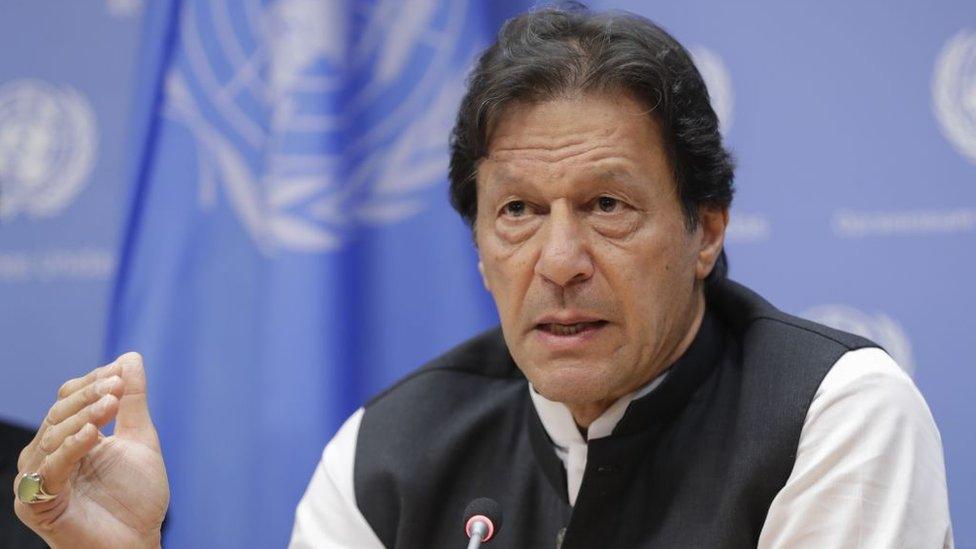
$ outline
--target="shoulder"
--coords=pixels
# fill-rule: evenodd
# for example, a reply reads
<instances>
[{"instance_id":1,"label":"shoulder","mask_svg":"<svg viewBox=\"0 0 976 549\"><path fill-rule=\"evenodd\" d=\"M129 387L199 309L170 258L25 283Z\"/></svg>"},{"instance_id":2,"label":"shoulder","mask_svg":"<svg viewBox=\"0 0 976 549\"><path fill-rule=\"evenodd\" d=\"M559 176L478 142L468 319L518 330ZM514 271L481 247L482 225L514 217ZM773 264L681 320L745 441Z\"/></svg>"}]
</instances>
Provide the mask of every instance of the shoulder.
<instances>
[{"instance_id":1,"label":"shoulder","mask_svg":"<svg viewBox=\"0 0 976 549\"><path fill-rule=\"evenodd\" d=\"M862 337L831 328L782 312L753 291L732 281L726 280L709 289L708 304L727 329L732 342L737 347L736 364L740 365L744 393L750 397L750 405L760 414L769 407L781 410L784 424L797 431L824 377L845 354L858 349L877 348L877 344Z\"/></svg>"},{"instance_id":2,"label":"shoulder","mask_svg":"<svg viewBox=\"0 0 976 549\"><path fill-rule=\"evenodd\" d=\"M936 547L951 542L946 481L940 434L927 405L912 380L887 353L878 348L863 348L844 353L824 378L809 408L803 426L792 473L770 508L760 546L913 547Z\"/></svg>"},{"instance_id":3,"label":"shoulder","mask_svg":"<svg viewBox=\"0 0 976 549\"><path fill-rule=\"evenodd\" d=\"M809 352L815 347L826 353L841 354L847 351L865 347L878 347L875 343L862 337L835 329L788 314L778 309L752 290L731 280L724 280L709 290L709 302L723 319L743 340L744 344L760 341L765 344L779 342L783 352Z\"/></svg>"},{"instance_id":4,"label":"shoulder","mask_svg":"<svg viewBox=\"0 0 976 549\"><path fill-rule=\"evenodd\" d=\"M847 352L836 362L819 387L807 415L803 436L809 445L818 434L831 435L817 426L827 424L830 430L871 430L862 434L866 441L891 445L909 437L920 437L927 448L941 448L941 441L929 408L913 381L885 351L879 348L863 348Z\"/></svg>"}]
</instances>

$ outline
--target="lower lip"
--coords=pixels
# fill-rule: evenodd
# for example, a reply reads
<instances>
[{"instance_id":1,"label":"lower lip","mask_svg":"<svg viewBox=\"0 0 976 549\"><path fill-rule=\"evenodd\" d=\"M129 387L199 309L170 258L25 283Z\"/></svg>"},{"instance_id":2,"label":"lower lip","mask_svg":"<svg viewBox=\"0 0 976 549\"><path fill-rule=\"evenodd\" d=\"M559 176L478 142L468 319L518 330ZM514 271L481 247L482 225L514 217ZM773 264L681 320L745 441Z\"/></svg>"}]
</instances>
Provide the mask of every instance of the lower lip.
<instances>
[{"instance_id":1,"label":"lower lip","mask_svg":"<svg viewBox=\"0 0 976 549\"><path fill-rule=\"evenodd\" d=\"M607 324L604 322L590 325L575 334L567 335L558 335L540 328L533 329L533 332L543 345L548 349L555 352L562 351L576 351L584 349L600 334Z\"/></svg>"}]
</instances>

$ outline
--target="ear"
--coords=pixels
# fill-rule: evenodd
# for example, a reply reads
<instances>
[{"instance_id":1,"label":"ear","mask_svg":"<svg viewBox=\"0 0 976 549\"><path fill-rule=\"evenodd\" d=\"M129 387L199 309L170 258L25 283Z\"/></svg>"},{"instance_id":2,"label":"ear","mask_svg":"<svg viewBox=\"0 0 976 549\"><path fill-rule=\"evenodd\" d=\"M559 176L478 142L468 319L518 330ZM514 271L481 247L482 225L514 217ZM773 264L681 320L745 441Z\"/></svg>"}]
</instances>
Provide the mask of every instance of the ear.
<instances>
[{"instance_id":1,"label":"ear","mask_svg":"<svg viewBox=\"0 0 976 549\"><path fill-rule=\"evenodd\" d=\"M699 229L701 233L700 244L696 269L696 276L698 280L704 280L711 272L723 249L725 232L729 221L729 213L728 208L721 208L702 206L699 210Z\"/></svg>"},{"instance_id":2,"label":"ear","mask_svg":"<svg viewBox=\"0 0 976 549\"><path fill-rule=\"evenodd\" d=\"M478 269L481 276L482 280L484 286L487 291L492 292L487 278L485 275L485 271L483 263L479 257L478 265Z\"/></svg>"}]
</instances>

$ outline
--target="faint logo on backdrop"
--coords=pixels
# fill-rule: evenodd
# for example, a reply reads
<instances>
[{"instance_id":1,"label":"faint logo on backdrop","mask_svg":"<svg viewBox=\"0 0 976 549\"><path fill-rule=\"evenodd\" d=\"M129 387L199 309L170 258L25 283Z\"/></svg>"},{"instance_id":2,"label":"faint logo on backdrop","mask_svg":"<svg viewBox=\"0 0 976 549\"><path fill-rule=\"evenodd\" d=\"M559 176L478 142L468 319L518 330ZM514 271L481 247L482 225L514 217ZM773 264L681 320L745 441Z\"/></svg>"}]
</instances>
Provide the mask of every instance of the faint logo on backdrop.
<instances>
[{"instance_id":1,"label":"faint logo on backdrop","mask_svg":"<svg viewBox=\"0 0 976 549\"><path fill-rule=\"evenodd\" d=\"M730 215L729 223L726 229L725 239L726 243L749 243L762 242L768 240L771 235L771 223L768 217L761 214L733 211Z\"/></svg>"},{"instance_id":2,"label":"faint logo on backdrop","mask_svg":"<svg viewBox=\"0 0 976 549\"><path fill-rule=\"evenodd\" d=\"M836 211L831 219L831 226L835 235L842 238L856 238L925 235L939 235L956 234L976 231L976 208L956 207L941 209L927 209L896 211L857 211L844 209Z\"/></svg>"},{"instance_id":3,"label":"faint logo on backdrop","mask_svg":"<svg viewBox=\"0 0 976 549\"><path fill-rule=\"evenodd\" d=\"M815 322L870 339L885 349L909 375L914 375L915 365L910 341L903 327L895 320L886 314L880 312L869 314L848 305L836 304L830 304L812 307L800 315Z\"/></svg>"},{"instance_id":4,"label":"faint logo on backdrop","mask_svg":"<svg viewBox=\"0 0 976 549\"><path fill-rule=\"evenodd\" d=\"M725 64L719 55L713 51L701 46L694 46L689 49L696 66L701 74L709 93L712 106L719 120L721 133L726 136L731 129L733 120L734 96L731 75Z\"/></svg>"},{"instance_id":5,"label":"faint logo on backdrop","mask_svg":"<svg viewBox=\"0 0 976 549\"><path fill-rule=\"evenodd\" d=\"M142 12L144 5L144 0L105 0L105 8L108 14L115 17L132 17L138 15Z\"/></svg>"},{"instance_id":6,"label":"faint logo on backdrop","mask_svg":"<svg viewBox=\"0 0 976 549\"><path fill-rule=\"evenodd\" d=\"M204 9L194 2L184 10L182 24L184 61L168 74L165 113L188 127L197 143L201 207L214 208L222 194L256 243L265 253L280 249L305 252L324 252L338 249L356 227L390 224L414 216L426 207L429 188L445 181L448 136L463 89L464 77L476 46L463 32L468 2L376 0L351 11L339 0L282 0L257 7L256 3L215 0Z\"/></svg>"},{"instance_id":7,"label":"faint logo on backdrop","mask_svg":"<svg viewBox=\"0 0 976 549\"><path fill-rule=\"evenodd\" d=\"M88 100L79 92L68 86L56 86L46 82L32 79L20 79L0 86L0 221L7 221L21 214L36 217L52 216L63 210L77 195L86 183L94 164L98 142L96 119Z\"/></svg>"},{"instance_id":8,"label":"faint logo on backdrop","mask_svg":"<svg viewBox=\"0 0 976 549\"><path fill-rule=\"evenodd\" d=\"M939 122L944 136L962 155L972 162L976 163L976 31L964 30L951 37L943 48L936 61L932 84L933 110Z\"/></svg>"}]
</instances>

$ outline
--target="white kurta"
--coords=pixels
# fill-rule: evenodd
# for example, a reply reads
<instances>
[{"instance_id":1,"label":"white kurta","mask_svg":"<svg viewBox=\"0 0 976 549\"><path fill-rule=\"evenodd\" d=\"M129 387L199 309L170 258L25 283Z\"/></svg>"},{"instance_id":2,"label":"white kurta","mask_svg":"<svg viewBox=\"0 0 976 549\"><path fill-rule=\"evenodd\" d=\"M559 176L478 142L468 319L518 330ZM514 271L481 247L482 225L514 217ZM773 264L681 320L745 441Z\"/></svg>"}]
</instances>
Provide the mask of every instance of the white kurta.
<instances>
[{"instance_id":1,"label":"white kurta","mask_svg":"<svg viewBox=\"0 0 976 549\"><path fill-rule=\"evenodd\" d=\"M759 548L953 548L941 439L929 409L909 376L882 349L866 348L845 353L824 378L805 417L792 474L770 506L759 540ZM294 548L379 548L383 546L357 507L354 486L355 444L363 414L362 408L352 415L326 447L321 461L298 508L290 546ZM533 402L557 454L566 467L569 502L575 503L586 465L587 445L565 405L547 400L530 389ZM588 439L609 436L632 400L650 392L662 382L663 375L644 388L615 402L587 431Z\"/></svg>"}]
</instances>

